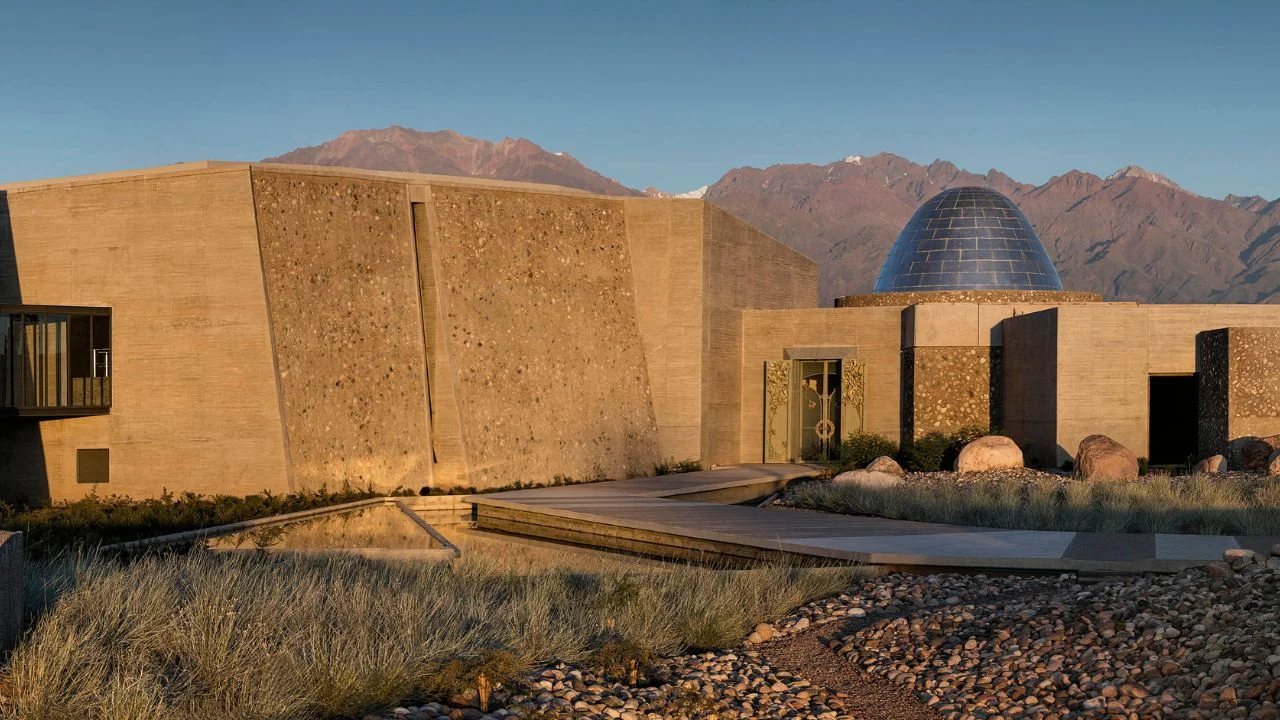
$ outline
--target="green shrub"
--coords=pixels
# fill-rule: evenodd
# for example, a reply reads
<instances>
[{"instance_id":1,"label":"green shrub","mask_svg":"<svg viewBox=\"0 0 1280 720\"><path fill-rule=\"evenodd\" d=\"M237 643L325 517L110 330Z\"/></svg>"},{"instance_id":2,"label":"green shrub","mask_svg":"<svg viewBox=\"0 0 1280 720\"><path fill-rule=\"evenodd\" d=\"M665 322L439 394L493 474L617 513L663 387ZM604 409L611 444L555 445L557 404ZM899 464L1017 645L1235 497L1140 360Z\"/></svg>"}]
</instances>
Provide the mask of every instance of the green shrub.
<instances>
[{"instance_id":1,"label":"green shrub","mask_svg":"<svg viewBox=\"0 0 1280 720\"><path fill-rule=\"evenodd\" d=\"M100 497L92 495L77 501L56 503L46 507L24 507L0 506L0 530L23 531L29 553L38 558L70 549L87 548L243 521L367 499L387 495L369 488L361 489L344 486L340 491L332 492L323 487L317 491L278 495L268 492L244 497L226 496L205 496L189 493L175 496L166 492L158 498L134 499L121 496ZM413 494L401 490L390 494Z\"/></svg>"},{"instance_id":2,"label":"green shrub","mask_svg":"<svg viewBox=\"0 0 1280 720\"><path fill-rule=\"evenodd\" d=\"M910 472L936 472L942 469L945 458L952 445L952 439L940 433L933 432L923 436L903 445L898 455L898 460L904 469Z\"/></svg>"},{"instance_id":3,"label":"green shrub","mask_svg":"<svg viewBox=\"0 0 1280 720\"><path fill-rule=\"evenodd\" d=\"M1000 433L999 429L980 426L967 426L947 434L932 432L902 446L897 459L905 470L913 472L934 472L952 469L961 449L970 442L983 436Z\"/></svg>"},{"instance_id":4,"label":"green shrub","mask_svg":"<svg viewBox=\"0 0 1280 720\"><path fill-rule=\"evenodd\" d=\"M703 468L699 460L693 459L689 459L677 461L673 459L662 461L654 465L654 473L659 476L664 475L697 472L702 470Z\"/></svg>"},{"instance_id":5,"label":"green shrub","mask_svg":"<svg viewBox=\"0 0 1280 720\"><path fill-rule=\"evenodd\" d=\"M876 458L882 456L894 456L898 451L898 444L893 441L878 434L860 431L849 434L844 441L839 444L837 455L841 467L858 469L863 468Z\"/></svg>"},{"instance_id":6,"label":"green shrub","mask_svg":"<svg viewBox=\"0 0 1280 720\"><path fill-rule=\"evenodd\" d=\"M1149 459L1144 456L1136 457L1139 475L1146 475L1149 470Z\"/></svg>"}]
</instances>

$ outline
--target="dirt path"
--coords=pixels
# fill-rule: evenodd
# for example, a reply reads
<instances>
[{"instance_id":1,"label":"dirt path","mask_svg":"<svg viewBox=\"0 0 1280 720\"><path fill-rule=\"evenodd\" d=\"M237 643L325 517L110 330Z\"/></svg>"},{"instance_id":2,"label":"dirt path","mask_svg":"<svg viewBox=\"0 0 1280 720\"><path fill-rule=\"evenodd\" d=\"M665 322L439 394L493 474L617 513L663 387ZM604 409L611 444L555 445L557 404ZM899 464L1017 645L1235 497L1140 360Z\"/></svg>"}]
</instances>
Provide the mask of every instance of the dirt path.
<instances>
[{"instance_id":1,"label":"dirt path","mask_svg":"<svg viewBox=\"0 0 1280 720\"><path fill-rule=\"evenodd\" d=\"M762 645L758 648L772 666L804 678L834 694L840 694L848 709L848 713L861 720L940 720L941 716L923 704L908 691L884 680L868 676L837 655L824 644L819 632L815 630L785 637Z\"/></svg>"}]
</instances>

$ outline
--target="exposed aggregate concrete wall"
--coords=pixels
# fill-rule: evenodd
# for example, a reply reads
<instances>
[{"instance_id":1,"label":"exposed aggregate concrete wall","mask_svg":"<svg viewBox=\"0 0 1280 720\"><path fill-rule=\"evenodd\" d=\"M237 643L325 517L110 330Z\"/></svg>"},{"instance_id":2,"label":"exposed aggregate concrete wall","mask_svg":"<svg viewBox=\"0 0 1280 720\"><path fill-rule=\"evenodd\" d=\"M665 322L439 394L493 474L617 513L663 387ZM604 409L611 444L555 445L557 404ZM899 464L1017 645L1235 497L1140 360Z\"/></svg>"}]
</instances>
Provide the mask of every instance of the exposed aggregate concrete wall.
<instances>
[{"instance_id":1,"label":"exposed aggregate concrete wall","mask_svg":"<svg viewBox=\"0 0 1280 720\"><path fill-rule=\"evenodd\" d=\"M1280 434L1280 328L1254 327L1232 327L1202 332L1197 337L1197 364L1200 386L1200 456L1206 456L1222 452L1229 440L1242 437Z\"/></svg>"},{"instance_id":2,"label":"exposed aggregate concrete wall","mask_svg":"<svg viewBox=\"0 0 1280 720\"><path fill-rule=\"evenodd\" d=\"M973 303L996 304L1015 303L1054 304L1084 302L1102 302L1102 296L1096 293L1071 291L1017 290L958 290L954 291L926 291L870 293L859 295L839 297L835 299L835 307L907 306L923 303Z\"/></svg>"},{"instance_id":3,"label":"exposed aggregate concrete wall","mask_svg":"<svg viewBox=\"0 0 1280 720\"><path fill-rule=\"evenodd\" d=\"M337 488L346 483L389 490L399 487L416 489L429 483L430 473L423 338L408 199L403 184L348 178L254 171L253 190L293 480L298 489Z\"/></svg>"},{"instance_id":4,"label":"exposed aggregate concrete wall","mask_svg":"<svg viewBox=\"0 0 1280 720\"><path fill-rule=\"evenodd\" d=\"M650 472L660 453L636 311L623 205L620 200L432 185L432 200L437 223L434 240L440 274L437 280L467 446L469 480L479 487L548 480L558 474L581 478L600 471L614 477Z\"/></svg>"},{"instance_id":5,"label":"exposed aggregate concrete wall","mask_svg":"<svg viewBox=\"0 0 1280 720\"><path fill-rule=\"evenodd\" d=\"M930 433L950 433L965 427L999 427L1001 423L1002 395L1002 348L997 346L979 347L934 347L909 348L903 351L904 374L903 393L904 397L903 440L917 439Z\"/></svg>"}]
</instances>

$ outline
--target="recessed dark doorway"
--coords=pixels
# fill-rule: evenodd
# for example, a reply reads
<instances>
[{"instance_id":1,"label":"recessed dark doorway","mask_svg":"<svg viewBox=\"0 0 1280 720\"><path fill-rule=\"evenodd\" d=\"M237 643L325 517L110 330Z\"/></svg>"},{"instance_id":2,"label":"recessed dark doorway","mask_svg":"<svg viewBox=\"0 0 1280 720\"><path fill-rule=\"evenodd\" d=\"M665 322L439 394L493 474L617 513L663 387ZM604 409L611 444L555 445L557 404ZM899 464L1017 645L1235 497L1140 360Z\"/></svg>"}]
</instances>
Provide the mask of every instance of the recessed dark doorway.
<instances>
[{"instance_id":1,"label":"recessed dark doorway","mask_svg":"<svg viewBox=\"0 0 1280 720\"><path fill-rule=\"evenodd\" d=\"M1198 425L1198 381L1195 375L1151 376L1149 389L1150 407L1149 442L1149 465L1179 465L1187 463L1197 453Z\"/></svg>"}]
</instances>

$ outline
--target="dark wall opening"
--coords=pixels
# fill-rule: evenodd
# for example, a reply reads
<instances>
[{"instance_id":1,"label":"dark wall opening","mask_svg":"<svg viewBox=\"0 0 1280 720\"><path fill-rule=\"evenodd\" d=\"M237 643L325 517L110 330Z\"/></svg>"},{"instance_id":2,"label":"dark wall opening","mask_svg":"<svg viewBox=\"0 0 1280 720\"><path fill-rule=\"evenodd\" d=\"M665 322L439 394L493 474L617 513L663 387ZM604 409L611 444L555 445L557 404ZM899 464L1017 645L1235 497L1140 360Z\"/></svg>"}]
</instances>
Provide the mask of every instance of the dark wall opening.
<instances>
[{"instance_id":1,"label":"dark wall opening","mask_svg":"<svg viewBox=\"0 0 1280 720\"><path fill-rule=\"evenodd\" d=\"M1198 449L1198 378L1194 375L1176 376L1150 376L1150 387L1149 464L1154 465L1174 465L1187 463L1189 458L1194 460Z\"/></svg>"}]
</instances>

